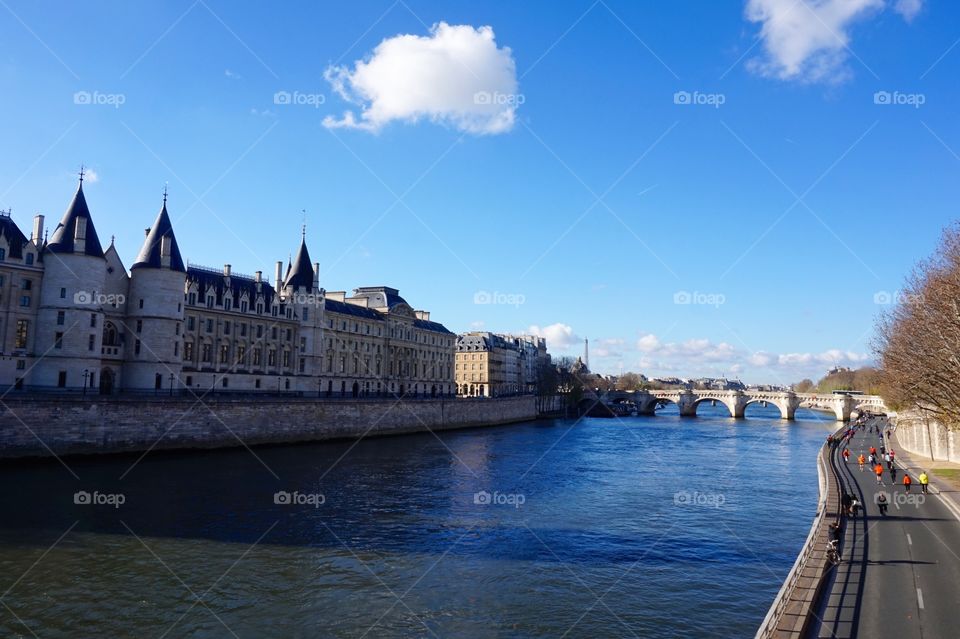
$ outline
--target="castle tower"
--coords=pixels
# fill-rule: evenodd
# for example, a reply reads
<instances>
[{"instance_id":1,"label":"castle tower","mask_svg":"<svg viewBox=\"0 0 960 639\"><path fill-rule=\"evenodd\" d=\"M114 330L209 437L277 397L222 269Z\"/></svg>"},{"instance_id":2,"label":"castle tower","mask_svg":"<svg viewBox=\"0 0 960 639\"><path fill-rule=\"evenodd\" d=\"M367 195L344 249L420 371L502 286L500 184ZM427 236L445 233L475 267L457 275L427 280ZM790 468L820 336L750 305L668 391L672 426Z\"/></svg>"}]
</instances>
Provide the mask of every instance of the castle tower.
<instances>
[{"instance_id":1,"label":"castle tower","mask_svg":"<svg viewBox=\"0 0 960 639\"><path fill-rule=\"evenodd\" d=\"M584 354L583 361L584 365L588 371L590 371L589 360L589 342L588 338L584 338Z\"/></svg>"},{"instance_id":2,"label":"castle tower","mask_svg":"<svg viewBox=\"0 0 960 639\"><path fill-rule=\"evenodd\" d=\"M27 381L28 385L38 387L55 387L93 392L99 387L103 324L103 294L106 271L106 260L89 211L83 190L83 173L82 169L78 188L73 199L43 250L44 274L37 320L35 350L39 358Z\"/></svg>"},{"instance_id":3,"label":"castle tower","mask_svg":"<svg viewBox=\"0 0 960 639\"><path fill-rule=\"evenodd\" d=\"M295 318L299 320L299 333L295 356L295 371L301 376L298 380L298 390L307 392L320 391L320 378L322 355L322 333L324 302L323 293L319 286L319 264L312 263L305 241L305 225L302 232L301 242L295 257L289 262L286 275L282 283L277 284L286 306L292 309Z\"/></svg>"},{"instance_id":4,"label":"castle tower","mask_svg":"<svg viewBox=\"0 0 960 639\"><path fill-rule=\"evenodd\" d=\"M183 309L186 271L167 210L167 197L165 191L162 208L152 226L147 232L141 251L132 266L126 310L125 329L126 338L123 371L123 386L130 389L162 391L181 387L182 355Z\"/></svg>"}]
</instances>

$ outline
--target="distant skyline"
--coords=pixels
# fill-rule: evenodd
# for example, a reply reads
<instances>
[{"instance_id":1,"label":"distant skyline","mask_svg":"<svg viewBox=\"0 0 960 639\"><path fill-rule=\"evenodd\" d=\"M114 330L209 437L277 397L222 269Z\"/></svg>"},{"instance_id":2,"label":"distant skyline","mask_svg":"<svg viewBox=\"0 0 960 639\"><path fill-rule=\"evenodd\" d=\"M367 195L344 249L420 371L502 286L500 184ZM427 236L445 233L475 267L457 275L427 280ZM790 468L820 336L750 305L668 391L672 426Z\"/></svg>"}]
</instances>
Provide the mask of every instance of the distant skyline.
<instances>
[{"instance_id":1,"label":"distant skyline","mask_svg":"<svg viewBox=\"0 0 960 639\"><path fill-rule=\"evenodd\" d=\"M131 5L97 1L52 6L8 0L0 3L3 149L0 159L0 204L28 235L34 213L43 212L52 231L72 196L81 163L86 166L85 192L100 237L106 247L112 235L128 269L169 188L169 209L182 253L191 263L273 275L273 264L296 250L304 221L311 255L321 263L321 285L331 291L386 284L454 331L529 332L545 336L553 356L579 355L589 337L591 368L609 374L630 370L652 376L722 376L784 384L821 376L834 365L868 365L874 315L892 301L914 263L932 253L942 229L957 217L959 181L960 4L930 0L750 0L739 2L637 3L606 0L560 3L394 2L252 5L203 0Z\"/></svg>"}]
</instances>

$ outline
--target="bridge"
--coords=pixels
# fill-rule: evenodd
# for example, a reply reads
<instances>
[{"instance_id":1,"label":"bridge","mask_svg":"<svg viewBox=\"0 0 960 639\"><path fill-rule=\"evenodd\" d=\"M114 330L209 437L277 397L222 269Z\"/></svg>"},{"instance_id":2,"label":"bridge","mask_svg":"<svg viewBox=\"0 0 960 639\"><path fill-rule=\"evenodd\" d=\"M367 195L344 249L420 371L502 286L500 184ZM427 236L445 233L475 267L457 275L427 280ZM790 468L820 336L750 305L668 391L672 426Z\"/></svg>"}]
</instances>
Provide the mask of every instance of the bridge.
<instances>
[{"instance_id":1,"label":"bridge","mask_svg":"<svg viewBox=\"0 0 960 639\"><path fill-rule=\"evenodd\" d=\"M658 407L673 403L677 405L681 416L688 417L696 416L698 406L705 402L724 404L733 418L744 418L746 408L751 404L773 405L779 409L782 419L793 420L797 409L802 407L833 412L838 421L849 421L854 411L886 412L886 408L881 397L869 395L799 393L791 391L774 391L732 390L726 391L681 389L676 390L612 391L597 397L595 393L587 396L608 403L632 403L638 415L653 415Z\"/></svg>"}]
</instances>

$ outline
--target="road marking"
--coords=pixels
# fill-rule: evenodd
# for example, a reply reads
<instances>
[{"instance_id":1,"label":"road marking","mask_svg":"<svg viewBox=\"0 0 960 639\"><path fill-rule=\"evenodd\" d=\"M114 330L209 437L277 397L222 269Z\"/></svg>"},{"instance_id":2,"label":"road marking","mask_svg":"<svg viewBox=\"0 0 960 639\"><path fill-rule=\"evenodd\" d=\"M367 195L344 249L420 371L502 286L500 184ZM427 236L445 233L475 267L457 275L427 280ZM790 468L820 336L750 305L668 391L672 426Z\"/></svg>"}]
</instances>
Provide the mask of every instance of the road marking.
<instances>
[{"instance_id":1,"label":"road marking","mask_svg":"<svg viewBox=\"0 0 960 639\"><path fill-rule=\"evenodd\" d=\"M899 510L900 510L900 506L897 499L895 498L894 497L893 502L895 507ZM908 536L909 538L909 535Z\"/></svg>"},{"instance_id":2,"label":"road marking","mask_svg":"<svg viewBox=\"0 0 960 639\"><path fill-rule=\"evenodd\" d=\"M920 588L917 588L917 595L919 608L922 610L924 607L922 591Z\"/></svg>"},{"instance_id":3,"label":"road marking","mask_svg":"<svg viewBox=\"0 0 960 639\"><path fill-rule=\"evenodd\" d=\"M908 545L912 545L912 541L911 536L908 532L906 535Z\"/></svg>"}]
</instances>

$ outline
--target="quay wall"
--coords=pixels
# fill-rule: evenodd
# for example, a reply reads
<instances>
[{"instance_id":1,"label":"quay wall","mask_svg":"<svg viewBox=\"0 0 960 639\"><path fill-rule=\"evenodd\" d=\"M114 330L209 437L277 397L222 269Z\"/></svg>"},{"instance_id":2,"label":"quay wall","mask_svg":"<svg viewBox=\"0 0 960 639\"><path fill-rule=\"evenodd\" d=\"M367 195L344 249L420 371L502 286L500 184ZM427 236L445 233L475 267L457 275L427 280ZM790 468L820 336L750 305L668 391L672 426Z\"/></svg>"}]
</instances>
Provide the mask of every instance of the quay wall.
<instances>
[{"instance_id":1,"label":"quay wall","mask_svg":"<svg viewBox=\"0 0 960 639\"><path fill-rule=\"evenodd\" d=\"M531 420L537 417L534 396L486 399L376 400L321 400L305 398L239 398L226 396L204 397L202 402L190 397L120 397L103 398L59 397L4 398L0 403L0 458L35 457L76 454L132 452L150 450L228 447L352 438L497 425Z\"/></svg>"},{"instance_id":2,"label":"quay wall","mask_svg":"<svg viewBox=\"0 0 960 639\"><path fill-rule=\"evenodd\" d=\"M915 410L898 412L893 418L896 428L896 440L902 448L911 453L935 461L946 461L960 463L960 431L952 430L941 423Z\"/></svg>"}]
</instances>

